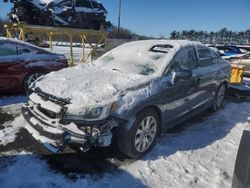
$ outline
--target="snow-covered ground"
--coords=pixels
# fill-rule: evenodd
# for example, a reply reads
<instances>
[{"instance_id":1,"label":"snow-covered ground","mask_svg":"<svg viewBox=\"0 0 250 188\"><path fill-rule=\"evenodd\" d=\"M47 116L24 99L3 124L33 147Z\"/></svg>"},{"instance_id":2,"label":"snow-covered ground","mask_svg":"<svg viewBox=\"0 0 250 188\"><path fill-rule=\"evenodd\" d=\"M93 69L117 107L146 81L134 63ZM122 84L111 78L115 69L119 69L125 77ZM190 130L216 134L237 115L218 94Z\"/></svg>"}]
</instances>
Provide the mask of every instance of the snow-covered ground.
<instances>
[{"instance_id":1,"label":"snow-covered ground","mask_svg":"<svg viewBox=\"0 0 250 188\"><path fill-rule=\"evenodd\" d=\"M239 103L227 102L224 108L217 113L201 115L178 126L179 128L164 134L154 149L142 159L135 161L123 162L113 170L108 170L101 175L96 174L80 173L76 171L69 172L71 178L59 170L55 170L47 160L43 158L38 154L27 150L22 151L18 150L0 151L0 187L40 187L48 188L53 187L152 187L172 187L176 188L191 187L216 187L220 188L227 187L231 187L233 173L236 156L241 136L244 129L250 126L250 102ZM16 97L7 97L0 99L1 107L1 113L12 114L16 119L7 121L0 126L0 149L9 145L15 141L16 135L25 126L25 122L20 114L21 105L26 99L17 95ZM108 162L109 166L116 166L116 157L112 157ZM88 160L84 162L88 163Z\"/></svg>"}]
</instances>

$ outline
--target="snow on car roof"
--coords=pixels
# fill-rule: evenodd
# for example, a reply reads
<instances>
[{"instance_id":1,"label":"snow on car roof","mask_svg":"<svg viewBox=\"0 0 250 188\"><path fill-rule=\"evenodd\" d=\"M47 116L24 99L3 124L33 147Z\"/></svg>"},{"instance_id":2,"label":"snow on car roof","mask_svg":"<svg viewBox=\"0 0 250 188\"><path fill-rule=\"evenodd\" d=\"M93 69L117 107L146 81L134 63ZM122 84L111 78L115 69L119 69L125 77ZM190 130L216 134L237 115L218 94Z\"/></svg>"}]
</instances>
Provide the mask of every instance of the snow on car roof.
<instances>
[{"instance_id":1,"label":"snow on car roof","mask_svg":"<svg viewBox=\"0 0 250 188\"><path fill-rule=\"evenodd\" d=\"M171 61L179 49L180 49L186 46L191 46L195 45L195 43L189 41L179 40L145 40L141 41L137 41L126 43L108 52L94 62L94 64L111 69L116 69L123 72L130 73L149 75L153 73L156 75L161 75L167 66ZM202 43L196 43L198 46Z\"/></svg>"}]
</instances>

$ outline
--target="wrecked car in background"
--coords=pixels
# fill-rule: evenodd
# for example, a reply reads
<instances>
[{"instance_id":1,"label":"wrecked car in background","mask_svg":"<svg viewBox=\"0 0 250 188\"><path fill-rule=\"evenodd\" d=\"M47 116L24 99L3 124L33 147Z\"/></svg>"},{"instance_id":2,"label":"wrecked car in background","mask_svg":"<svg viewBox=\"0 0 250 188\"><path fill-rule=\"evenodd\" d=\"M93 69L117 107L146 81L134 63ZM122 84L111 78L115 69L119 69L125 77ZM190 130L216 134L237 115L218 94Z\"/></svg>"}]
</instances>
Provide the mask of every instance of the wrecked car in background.
<instances>
[{"instance_id":1,"label":"wrecked car in background","mask_svg":"<svg viewBox=\"0 0 250 188\"><path fill-rule=\"evenodd\" d=\"M126 43L108 52L91 64L80 65L49 74L33 84L30 88L32 92L27 105L22 109L23 115L27 122L26 128L34 138L41 142L46 148L55 153L63 150L67 145L78 151L86 152L93 147L105 147L110 145L113 141L117 141L121 151L128 156L134 158L139 158L152 149L159 135L162 131L182 122L205 109L210 108L215 111L221 108L224 101L230 70L230 65L212 50L200 43L185 41L157 40L149 40Z\"/></svg>"},{"instance_id":2,"label":"wrecked car in background","mask_svg":"<svg viewBox=\"0 0 250 188\"><path fill-rule=\"evenodd\" d=\"M27 90L30 85L37 79L44 74L64 68L68 67L68 63L65 56L49 52L43 49L25 42L17 40L4 38L5 37L0 37L0 93L20 92Z\"/></svg>"},{"instance_id":3,"label":"wrecked car in background","mask_svg":"<svg viewBox=\"0 0 250 188\"><path fill-rule=\"evenodd\" d=\"M101 3L94 0L40 0L10 0L14 5L9 14L10 20L15 23L25 22L29 24L41 25L50 26L60 26L77 28L98 30L102 28L107 29L111 27L111 23L106 21L107 12Z\"/></svg>"}]
</instances>

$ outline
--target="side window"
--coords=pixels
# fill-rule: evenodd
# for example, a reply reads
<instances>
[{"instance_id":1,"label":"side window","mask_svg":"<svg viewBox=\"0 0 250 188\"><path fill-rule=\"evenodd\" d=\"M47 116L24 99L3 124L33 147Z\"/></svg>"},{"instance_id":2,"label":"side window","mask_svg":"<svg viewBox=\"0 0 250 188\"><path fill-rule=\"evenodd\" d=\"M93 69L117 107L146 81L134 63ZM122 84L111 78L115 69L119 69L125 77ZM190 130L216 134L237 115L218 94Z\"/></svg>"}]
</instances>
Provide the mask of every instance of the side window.
<instances>
[{"instance_id":1,"label":"side window","mask_svg":"<svg viewBox=\"0 0 250 188\"><path fill-rule=\"evenodd\" d=\"M218 55L215 51L211 51L212 55L212 63L215 63L213 64L218 63L219 63L220 55L219 57L219 53Z\"/></svg>"},{"instance_id":2,"label":"side window","mask_svg":"<svg viewBox=\"0 0 250 188\"><path fill-rule=\"evenodd\" d=\"M181 51L177 54L173 60L169 69L168 73L171 73L173 71L177 71L179 69L187 69L191 70L196 69L197 65L197 62L195 53L194 49L190 48L189 48Z\"/></svg>"},{"instance_id":3,"label":"side window","mask_svg":"<svg viewBox=\"0 0 250 188\"><path fill-rule=\"evenodd\" d=\"M30 53L32 51L27 48L21 48L19 49L18 50L18 55L27 54L25 53Z\"/></svg>"},{"instance_id":4,"label":"side window","mask_svg":"<svg viewBox=\"0 0 250 188\"><path fill-rule=\"evenodd\" d=\"M15 46L11 44L7 43L0 43L0 56L6 56L17 55L17 51Z\"/></svg>"},{"instance_id":5,"label":"side window","mask_svg":"<svg viewBox=\"0 0 250 188\"><path fill-rule=\"evenodd\" d=\"M9 48L5 48L0 46L0 56L4 56L17 55L16 50L14 49Z\"/></svg>"},{"instance_id":6,"label":"side window","mask_svg":"<svg viewBox=\"0 0 250 188\"><path fill-rule=\"evenodd\" d=\"M205 48L200 48L198 49L199 63L199 67L204 67L208 66L212 64L212 55L210 50Z\"/></svg>"}]
</instances>

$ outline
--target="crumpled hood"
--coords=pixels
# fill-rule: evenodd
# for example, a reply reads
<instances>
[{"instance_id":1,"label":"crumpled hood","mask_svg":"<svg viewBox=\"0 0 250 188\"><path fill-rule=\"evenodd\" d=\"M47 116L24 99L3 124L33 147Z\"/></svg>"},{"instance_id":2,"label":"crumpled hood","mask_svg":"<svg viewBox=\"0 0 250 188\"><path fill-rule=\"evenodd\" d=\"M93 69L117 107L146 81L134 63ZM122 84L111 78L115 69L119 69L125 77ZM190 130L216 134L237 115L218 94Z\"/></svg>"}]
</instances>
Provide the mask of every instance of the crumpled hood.
<instances>
[{"instance_id":1,"label":"crumpled hood","mask_svg":"<svg viewBox=\"0 0 250 188\"><path fill-rule=\"evenodd\" d=\"M84 65L79 65L75 67L68 68L57 72L53 72L47 75L42 79L35 83L35 87L39 87L43 92L62 98L69 98L71 103L67 106L70 113L76 114L80 112L85 108L89 108L99 106L104 106L113 102L119 100L121 93L125 94L127 89L135 88L139 86L148 82L149 78L145 76L132 74L131 75L123 73L116 71L108 70L99 66L92 64L88 64Z\"/></svg>"}]
</instances>

